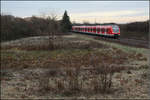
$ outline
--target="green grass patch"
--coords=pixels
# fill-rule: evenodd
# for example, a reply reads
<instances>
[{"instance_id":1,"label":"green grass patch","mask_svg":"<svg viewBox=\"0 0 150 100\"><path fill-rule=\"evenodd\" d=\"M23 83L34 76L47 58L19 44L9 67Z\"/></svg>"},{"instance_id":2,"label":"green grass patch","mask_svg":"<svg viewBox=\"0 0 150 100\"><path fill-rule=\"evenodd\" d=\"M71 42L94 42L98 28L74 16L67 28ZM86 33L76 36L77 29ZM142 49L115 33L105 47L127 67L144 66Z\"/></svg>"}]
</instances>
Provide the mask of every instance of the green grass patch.
<instances>
[{"instance_id":1,"label":"green grass patch","mask_svg":"<svg viewBox=\"0 0 150 100\"><path fill-rule=\"evenodd\" d=\"M123 45L115 43L108 42L106 41L96 40L92 38L88 37L84 35L81 35L77 37L83 40L87 40L96 42L101 43L108 46L108 47L113 48L113 47L116 48L123 50L125 52L130 53L134 52L141 53L145 55L147 54L149 50L144 48L130 47L132 46ZM75 35L76 35L76 34L75 33Z\"/></svg>"}]
</instances>

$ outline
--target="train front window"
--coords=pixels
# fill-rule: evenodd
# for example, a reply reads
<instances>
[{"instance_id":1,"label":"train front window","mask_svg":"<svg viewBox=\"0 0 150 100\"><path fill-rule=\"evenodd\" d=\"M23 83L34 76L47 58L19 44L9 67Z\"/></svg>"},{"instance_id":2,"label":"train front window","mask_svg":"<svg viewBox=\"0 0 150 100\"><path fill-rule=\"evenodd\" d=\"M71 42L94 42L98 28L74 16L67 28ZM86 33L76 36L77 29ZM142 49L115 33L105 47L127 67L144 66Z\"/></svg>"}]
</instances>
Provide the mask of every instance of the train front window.
<instances>
[{"instance_id":1,"label":"train front window","mask_svg":"<svg viewBox=\"0 0 150 100\"><path fill-rule=\"evenodd\" d=\"M115 33L119 33L119 28L113 28L113 32Z\"/></svg>"}]
</instances>

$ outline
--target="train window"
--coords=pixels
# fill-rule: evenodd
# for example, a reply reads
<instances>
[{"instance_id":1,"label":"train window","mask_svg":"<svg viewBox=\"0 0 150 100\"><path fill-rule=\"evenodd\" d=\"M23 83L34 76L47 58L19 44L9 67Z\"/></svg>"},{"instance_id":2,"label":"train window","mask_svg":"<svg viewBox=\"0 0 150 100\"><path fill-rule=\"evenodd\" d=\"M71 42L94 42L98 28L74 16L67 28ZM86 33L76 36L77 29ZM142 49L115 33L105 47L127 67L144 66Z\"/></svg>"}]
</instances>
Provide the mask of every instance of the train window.
<instances>
[{"instance_id":1,"label":"train window","mask_svg":"<svg viewBox=\"0 0 150 100\"><path fill-rule=\"evenodd\" d=\"M87 28L85 28L85 31L87 31Z\"/></svg>"},{"instance_id":2,"label":"train window","mask_svg":"<svg viewBox=\"0 0 150 100\"><path fill-rule=\"evenodd\" d=\"M103 27L101 30L102 33L105 33L105 29Z\"/></svg>"},{"instance_id":3,"label":"train window","mask_svg":"<svg viewBox=\"0 0 150 100\"><path fill-rule=\"evenodd\" d=\"M88 33L90 30L90 28L88 28Z\"/></svg>"},{"instance_id":4,"label":"train window","mask_svg":"<svg viewBox=\"0 0 150 100\"><path fill-rule=\"evenodd\" d=\"M100 32L100 28L97 28L97 32L99 33Z\"/></svg>"},{"instance_id":5,"label":"train window","mask_svg":"<svg viewBox=\"0 0 150 100\"><path fill-rule=\"evenodd\" d=\"M119 28L113 28L113 32L116 33L118 33L119 32Z\"/></svg>"},{"instance_id":6,"label":"train window","mask_svg":"<svg viewBox=\"0 0 150 100\"><path fill-rule=\"evenodd\" d=\"M96 28L94 28L93 31L96 32Z\"/></svg>"},{"instance_id":7,"label":"train window","mask_svg":"<svg viewBox=\"0 0 150 100\"><path fill-rule=\"evenodd\" d=\"M92 32L92 27L90 31Z\"/></svg>"},{"instance_id":8,"label":"train window","mask_svg":"<svg viewBox=\"0 0 150 100\"><path fill-rule=\"evenodd\" d=\"M108 27L106 30L107 33L110 33L110 29Z\"/></svg>"}]
</instances>

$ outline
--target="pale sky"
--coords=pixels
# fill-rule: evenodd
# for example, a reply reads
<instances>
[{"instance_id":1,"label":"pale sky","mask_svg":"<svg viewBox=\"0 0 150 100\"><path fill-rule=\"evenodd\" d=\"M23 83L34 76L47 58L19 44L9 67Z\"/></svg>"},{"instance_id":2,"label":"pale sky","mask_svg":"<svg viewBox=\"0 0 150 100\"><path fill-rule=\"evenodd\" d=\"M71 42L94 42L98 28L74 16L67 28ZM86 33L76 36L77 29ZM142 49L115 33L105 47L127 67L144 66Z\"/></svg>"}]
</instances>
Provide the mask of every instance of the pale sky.
<instances>
[{"instance_id":1,"label":"pale sky","mask_svg":"<svg viewBox=\"0 0 150 100\"><path fill-rule=\"evenodd\" d=\"M102 23L108 23L112 22L119 23L125 23L137 21L145 21L149 19L149 2L148 0L146 1L1 1L1 13L6 14L10 14L19 17L30 17L34 15L37 16L42 16L44 13L44 15L55 14L58 16L58 19L61 19L63 14L66 9L67 11L71 21L80 22L78 23L86 22L95 23L93 22Z\"/></svg>"}]
</instances>

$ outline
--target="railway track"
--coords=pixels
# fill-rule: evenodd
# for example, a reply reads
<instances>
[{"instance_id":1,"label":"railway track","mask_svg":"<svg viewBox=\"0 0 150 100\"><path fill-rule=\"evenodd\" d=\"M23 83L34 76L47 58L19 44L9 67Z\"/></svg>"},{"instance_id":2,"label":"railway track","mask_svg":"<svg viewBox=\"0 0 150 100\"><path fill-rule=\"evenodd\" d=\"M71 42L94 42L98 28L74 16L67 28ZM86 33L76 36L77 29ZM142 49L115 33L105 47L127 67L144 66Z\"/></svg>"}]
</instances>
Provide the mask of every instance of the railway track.
<instances>
[{"instance_id":1,"label":"railway track","mask_svg":"<svg viewBox=\"0 0 150 100\"><path fill-rule=\"evenodd\" d=\"M134 39L130 38L121 38L117 39L109 38L102 37L96 36L98 37L94 37L94 39L107 41L112 42L113 42L125 45L133 46L138 47L149 48L149 42L145 40Z\"/></svg>"},{"instance_id":2,"label":"railway track","mask_svg":"<svg viewBox=\"0 0 150 100\"><path fill-rule=\"evenodd\" d=\"M82 34L87 36L90 37L94 38L94 39L106 41L117 43L130 46L139 47L146 48L150 48L150 45L149 47L150 43L148 40L142 40L134 38L121 38L117 39L104 37L92 35L83 34L83 32ZM77 33L80 34L81 34L81 33Z\"/></svg>"}]
</instances>

